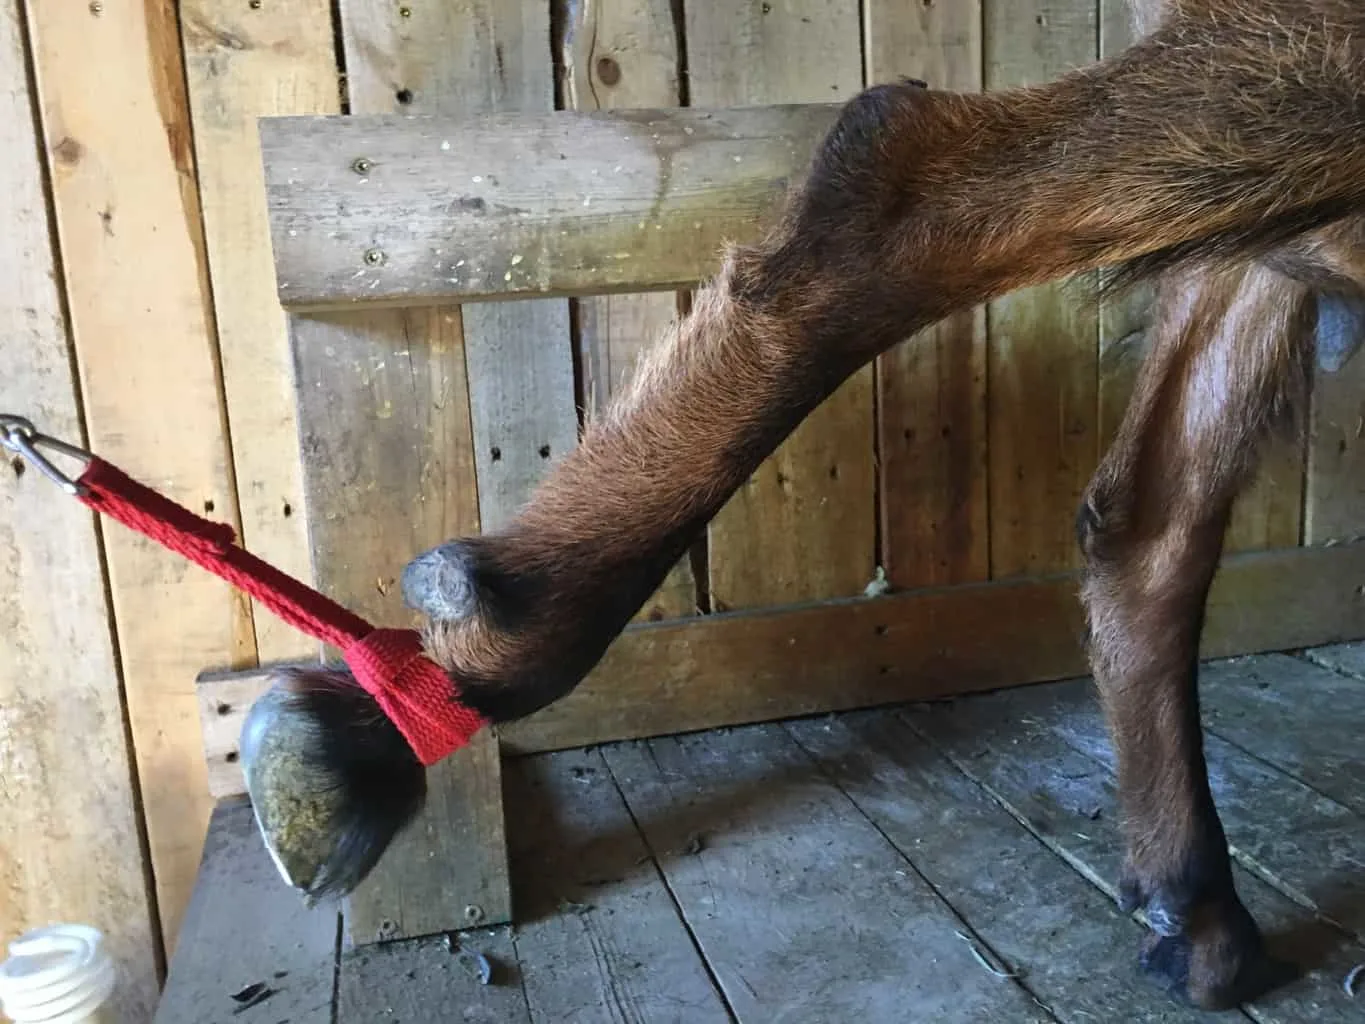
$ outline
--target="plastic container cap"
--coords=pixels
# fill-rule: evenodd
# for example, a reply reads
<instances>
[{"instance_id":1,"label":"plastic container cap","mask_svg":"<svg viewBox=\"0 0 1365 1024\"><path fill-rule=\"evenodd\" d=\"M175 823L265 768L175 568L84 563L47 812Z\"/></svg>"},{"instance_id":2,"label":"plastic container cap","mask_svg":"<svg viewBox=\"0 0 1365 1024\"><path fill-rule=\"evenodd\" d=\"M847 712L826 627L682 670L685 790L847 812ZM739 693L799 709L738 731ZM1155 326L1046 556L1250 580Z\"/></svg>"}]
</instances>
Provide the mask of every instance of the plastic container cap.
<instances>
[{"instance_id":1,"label":"plastic container cap","mask_svg":"<svg viewBox=\"0 0 1365 1024\"><path fill-rule=\"evenodd\" d=\"M9 959L0 965L0 1011L15 1024L102 1024L107 1018L99 1012L112 992L116 978L115 966L104 947L102 934L95 928L77 924L57 924L27 932L8 945Z\"/></svg>"}]
</instances>

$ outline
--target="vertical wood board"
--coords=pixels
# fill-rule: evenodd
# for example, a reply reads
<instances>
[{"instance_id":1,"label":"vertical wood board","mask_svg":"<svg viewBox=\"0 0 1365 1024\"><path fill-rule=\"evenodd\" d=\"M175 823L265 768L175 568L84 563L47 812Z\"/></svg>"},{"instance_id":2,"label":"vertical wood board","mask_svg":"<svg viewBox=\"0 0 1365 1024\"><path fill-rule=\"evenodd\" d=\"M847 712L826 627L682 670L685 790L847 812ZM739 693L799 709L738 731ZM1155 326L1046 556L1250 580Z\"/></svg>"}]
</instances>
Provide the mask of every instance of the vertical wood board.
<instances>
[{"instance_id":1,"label":"vertical wood board","mask_svg":"<svg viewBox=\"0 0 1365 1024\"><path fill-rule=\"evenodd\" d=\"M110 630L98 538L90 512L32 468L0 450L0 676L0 946L25 930L60 920L84 921L102 930L122 968L114 999L115 1009L128 1020L146 1020L155 1005L158 981L158 932L144 864L145 855L117 662ZM0 164L0 208L6 229L0 243L0 357L0 412L29 416L42 430L80 444L82 428L55 265L19 4L0 6L0 132L7 156Z\"/></svg>"},{"instance_id":2,"label":"vertical wood board","mask_svg":"<svg viewBox=\"0 0 1365 1024\"><path fill-rule=\"evenodd\" d=\"M320 589L380 625L415 625L418 618L402 606L398 577L405 562L420 551L451 536L478 531L463 350L457 310L427 308L320 318L292 318L305 479L313 515L309 531ZM505 915L507 901L497 742L486 734L428 772L428 798L417 822L395 839L376 868L351 896L348 923L356 943L432 933ZM468 906L480 907L480 915L465 916Z\"/></svg>"},{"instance_id":3,"label":"vertical wood board","mask_svg":"<svg viewBox=\"0 0 1365 1024\"><path fill-rule=\"evenodd\" d=\"M949 317L880 356L876 365L882 557L889 583L898 588L977 582L989 576L986 409L986 327L984 306ZM936 4L915 0L870 0L864 7L868 84L890 81L902 76L921 79L935 89L970 92L982 89L982 4L977 0Z\"/></svg>"},{"instance_id":4,"label":"vertical wood board","mask_svg":"<svg viewBox=\"0 0 1365 1024\"><path fill-rule=\"evenodd\" d=\"M276 295L256 118L275 115L339 113L338 84L330 0L275 0L259 5L183 0L181 12L187 83L222 366L223 384L241 512L243 545L290 575L306 580L311 573L306 536L307 515L298 450L298 428L286 318ZM315 654L316 644L258 605L254 616L258 656L264 663Z\"/></svg>"},{"instance_id":5,"label":"vertical wood board","mask_svg":"<svg viewBox=\"0 0 1365 1024\"><path fill-rule=\"evenodd\" d=\"M876 527L872 366L861 368L805 420L730 499L709 526L709 587L714 610L732 610L857 595L874 576ZM779 4L720 0L685 5L689 103L698 108L766 103L824 103L849 99L863 86L858 5L805 0Z\"/></svg>"},{"instance_id":6,"label":"vertical wood board","mask_svg":"<svg viewBox=\"0 0 1365 1024\"><path fill-rule=\"evenodd\" d=\"M142 4L32 3L28 11L68 302L91 447L103 457L193 510L239 525L223 415L175 5L166 0ZM250 605L228 584L114 522L102 525L130 722L161 919L169 951L191 891L212 803L208 793L194 690L195 677L206 667L240 667L256 661Z\"/></svg>"},{"instance_id":7,"label":"vertical wood board","mask_svg":"<svg viewBox=\"0 0 1365 1024\"><path fill-rule=\"evenodd\" d=\"M579 110L597 110L615 107L660 108L679 105L679 44L669 0L604 0L594 4L566 4L562 53L566 107ZM681 296L674 292L584 297L575 303L586 416L599 414L632 373L641 354L660 339L678 314ZM636 622L688 617L698 610L696 583L689 554L679 561L635 617Z\"/></svg>"},{"instance_id":8,"label":"vertical wood board","mask_svg":"<svg viewBox=\"0 0 1365 1024\"><path fill-rule=\"evenodd\" d=\"M1098 460L1097 369L1098 312L1087 275L1084 280L1058 282L1018 291L988 303L989 359L988 387L991 575L997 578L1078 568L1081 561L1074 534L1074 512ZM993 90L1052 80L1071 68L1093 61L1097 55L1098 26L1096 0L1014 0L987 3L985 37L986 87Z\"/></svg>"}]
</instances>

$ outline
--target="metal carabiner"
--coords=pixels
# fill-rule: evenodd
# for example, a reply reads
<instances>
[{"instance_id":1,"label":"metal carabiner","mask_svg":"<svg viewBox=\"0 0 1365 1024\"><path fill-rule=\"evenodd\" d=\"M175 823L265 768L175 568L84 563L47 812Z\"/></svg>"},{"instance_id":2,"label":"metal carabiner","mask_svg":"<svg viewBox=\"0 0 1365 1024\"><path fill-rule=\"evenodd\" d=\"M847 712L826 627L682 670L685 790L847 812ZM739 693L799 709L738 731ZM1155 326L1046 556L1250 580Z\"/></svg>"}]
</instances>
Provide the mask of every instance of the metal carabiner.
<instances>
[{"instance_id":1,"label":"metal carabiner","mask_svg":"<svg viewBox=\"0 0 1365 1024\"><path fill-rule=\"evenodd\" d=\"M44 448L88 464L93 457L90 453L39 432L31 421L24 417L0 413L0 445L19 456L36 468L70 495L79 496L84 492L84 488L56 467L39 449Z\"/></svg>"}]
</instances>

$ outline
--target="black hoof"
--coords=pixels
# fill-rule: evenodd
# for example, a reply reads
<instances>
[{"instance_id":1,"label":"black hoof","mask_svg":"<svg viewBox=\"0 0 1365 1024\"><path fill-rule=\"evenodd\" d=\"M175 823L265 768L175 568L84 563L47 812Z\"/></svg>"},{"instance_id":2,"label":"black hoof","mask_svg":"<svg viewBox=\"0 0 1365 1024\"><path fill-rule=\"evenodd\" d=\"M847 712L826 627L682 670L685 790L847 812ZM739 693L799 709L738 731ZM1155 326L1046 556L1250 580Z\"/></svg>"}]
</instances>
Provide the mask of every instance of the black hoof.
<instances>
[{"instance_id":1,"label":"black hoof","mask_svg":"<svg viewBox=\"0 0 1365 1024\"><path fill-rule=\"evenodd\" d=\"M1297 965L1271 957L1252 918L1238 902L1222 908L1198 908L1191 916L1191 930L1183 934L1149 936L1140 952L1139 965L1143 972L1179 1004L1206 1010L1233 1009L1293 980L1301 973Z\"/></svg>"}]
</instances>

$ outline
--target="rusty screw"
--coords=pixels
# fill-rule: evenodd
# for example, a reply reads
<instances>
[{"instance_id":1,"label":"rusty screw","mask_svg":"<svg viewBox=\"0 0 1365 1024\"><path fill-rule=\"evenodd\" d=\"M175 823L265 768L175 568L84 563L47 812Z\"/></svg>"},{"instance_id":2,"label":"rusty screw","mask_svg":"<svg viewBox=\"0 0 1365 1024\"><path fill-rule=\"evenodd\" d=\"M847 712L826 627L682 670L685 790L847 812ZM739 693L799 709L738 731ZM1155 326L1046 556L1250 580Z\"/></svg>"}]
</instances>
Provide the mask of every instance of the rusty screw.
<instances>
[{"instance_id":1,"label":"rusty screw","mask_svg":"<svg viewBox=\"0 0 1365 1024\"><path fill-rule=\"evenodd\" d=\"M253 10L260 10L262 6L262 0L248 0L248 7Z\"/></svg>"},{"instance_id":2,"label":"rusty screw","mask_svg":"<svg viewBox=\"0 0 1365 1024\"><path fill-rule=\"evenodd\" d=\"M380 248L371 248L365 252L364 257L365 262L372 266L378 266L383 264L385 260L385 254Z\"/></svg>"},{"instance_id":3,"label":"rusty screw","mask_svg":"<svg viewBox=\"0 0 1365 1024\"><path fill-rule=\"evenodd\" d=\"M103 3L99 0L90 0L88 7L90 13L95 16L101 15L103 11Z\"/></svg>"},{"instance_id":4,"label":"rusty screw","mask_svg":"<svg viewBox=\"0 0 1365 1024\"><path fill-rule=\"evenodd\" d=\"M399 15L404 18L410 18L412 15L412 11L410 7L406 6L399 7Z\"/></svg>"}]
</instances>

